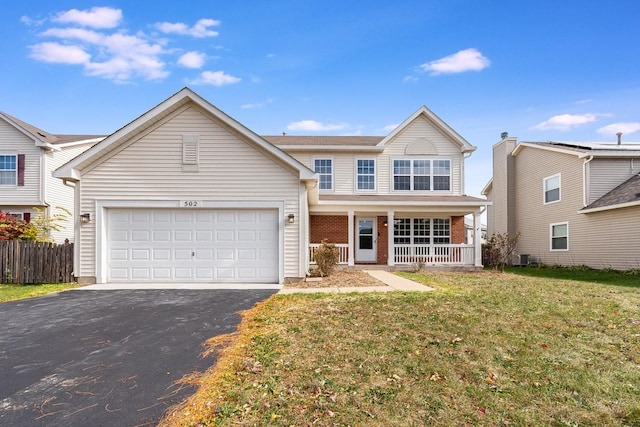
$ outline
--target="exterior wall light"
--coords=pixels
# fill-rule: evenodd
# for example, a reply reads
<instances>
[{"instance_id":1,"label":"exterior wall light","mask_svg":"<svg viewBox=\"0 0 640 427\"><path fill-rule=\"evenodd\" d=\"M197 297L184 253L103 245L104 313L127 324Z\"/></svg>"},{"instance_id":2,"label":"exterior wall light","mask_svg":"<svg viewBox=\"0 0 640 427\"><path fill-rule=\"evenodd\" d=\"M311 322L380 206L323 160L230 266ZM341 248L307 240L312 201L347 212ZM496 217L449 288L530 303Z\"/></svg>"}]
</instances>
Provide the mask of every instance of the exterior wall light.
<instances>
[{"instance_id":1,"label":"exterior wall light","mask_svg":"<svg viewBox=\"0 0 640 427\"><path fill-rule=\"evenodd\" d=\"M388 226L388 221L386 220L383 221L383 226L386 227Z\"/></svg>"},{"instance_id":2,"label":"exterior wall light","mask_svg":"<svg viewBox=\"0 0 640 427\"><path fill-rule=\"evenodd\" d=\"M81 223L89 223L90 221L90 214L88 213L83 213L85 214L81 214L80 217Z\"/></svg>"},{"instance_id":3,"label":"exterior wall light","mask_svg":"<svg viewBox=\"0 0 640 427\"><path fill-rule=\"evenodd\" d=\"M287 216L287 218L289 223L294 223L295 219L295 215L292 213Z\"/></svg>"}]
</instances>

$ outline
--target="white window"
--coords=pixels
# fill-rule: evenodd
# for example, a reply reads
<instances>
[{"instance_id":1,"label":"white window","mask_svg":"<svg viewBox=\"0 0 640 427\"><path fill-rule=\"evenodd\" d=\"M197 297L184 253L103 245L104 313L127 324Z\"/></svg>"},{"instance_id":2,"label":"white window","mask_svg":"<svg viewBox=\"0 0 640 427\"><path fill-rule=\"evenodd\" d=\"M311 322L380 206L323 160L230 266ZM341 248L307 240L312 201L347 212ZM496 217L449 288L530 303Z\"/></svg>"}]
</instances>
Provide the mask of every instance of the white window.
<instances>
[{"instance_id":1,"label":"white window","mask_svg":"<svg viewBox=\"0 0 640 427\"><path fill-rule=\"evenodd\" d=\"M449 191L451 188L451 161L443 159L436 160L422 159L399 159L393 161L393 191Z\"/></svg>"},{"instance_id":2,"label":"white window","mask_svg":"<svg viewBox=\"0 0 640 427\"><path fill-rule=\"evenodd\" d=\"M560 223L550 224L550 247L551 251L564 251L568 250L568 223L566 222Z\"/></svg>"},{"instance_id":3,"label":"white window","mask_svg":"<svg viewBox=\"0 0 640 427\"><path fill-rule=\"evenodd\" d=\"M16 219L20 220L24 220L24 213L21 211L7 211L8 215Z\"/></svg>"},{"instance_id":4,"label":"white window","mask_svg":"<svg viewBox=\"0 0 640 427\"><path fill-rule=\"evenodd\" d=\"M396 218L394 221L394 244L401 245L412 245L445 244L450 244L450 218Z\"/></svg>"},{"instance_id":5,"label":"white window","mask_svg":"<svg viewBox=\"0 0 640 427\"><path fill-rule=\"evenodd\" d=\"M555 175L551 176L544 179L544 204L555 202L560 200L560 173Z\"/></svg>"},{"instance_id":6,"label":"white window","mask_svg":"<svg viewBox=\"0 0 640 427\"><path fill-rule=\"evenodd\" d=\"M375 183L376 179L375 170L375 160L371 159L357 159L356 170L356 174L357 190L375 190Z\"/></svg>"},{"instance_id":7,"label":"white window","mask_svg":"<svg viewBox=\"0 0 640 427\"><path fill-rule=\"evenodd\" d=\"M333 190L333 174L332 159L314 159L314 170L319 176L319 190Z\"/></svg>"},{"instance_id":8,"label":"white window","mask_svg":"<svg viewBox=\"0 0 640 427\"><path fill-rule=\"evenodd\" d=\"M0 185L13 186L17 186L17 176L18 172L17 167L17 155L0 155Z\"/></svg>"}]
</instances>

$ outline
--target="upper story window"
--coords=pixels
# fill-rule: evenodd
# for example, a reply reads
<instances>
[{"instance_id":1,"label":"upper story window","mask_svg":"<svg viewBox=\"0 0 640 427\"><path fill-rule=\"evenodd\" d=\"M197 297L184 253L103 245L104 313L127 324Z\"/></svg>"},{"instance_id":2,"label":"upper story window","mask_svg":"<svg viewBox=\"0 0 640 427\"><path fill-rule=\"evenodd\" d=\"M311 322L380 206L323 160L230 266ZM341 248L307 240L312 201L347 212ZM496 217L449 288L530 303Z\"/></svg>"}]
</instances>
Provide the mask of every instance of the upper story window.
<instances>
[{"instance_id":1,"label":"upper story window","mask_svg":"<svg viewBox=\"0 0 640 427\"><path fill-rule=\"evenodd\" d=\"M13 186L17 185L18 170L17 165L17 155L0 155L0 185Z\"/></svg>"},{"instance_id":2,"label":"upper story window","mask_svg":"<svg viewBox=\"0 0 640 427\"><path fill-rule=\"evenodd\" d=\"M319 190L333 190L333 164L332 159L314 159L314 170L319 176Z\"/></svg>"},{"instance_id":3,"label":"upper story window","mask_svg":"<svg viewBox=\"0 0 640 427\"><path fill-rule=\"evenodd\" d=\"M564 250L564 251L568 250L568 242L569 234L568 225L567 221L562 223L556 223L550 225L550 250L555 251Z\"/></svg>"},{"instance_id":4,"label":"upper story window","mask_svg":"<svg viewBox=\"0 0 640 427\"><path fill-rule=\"evenodd\" d=\"M560 173L549 177L544 178L544 203L546 204L558 201L560 200Z\"/></svg>"},{"instance_id":5,"label":"upper story window","mask_svg":"<svg viewBox=\"0 0 640 427\"><path fill-rule=\"evenodd\" d=\"M422 159L401 159L393 161L393 187L394 191L449 191L451 188L451 161L447 159L438 160Z\"/></svg>"},{"instance_id":6,"label":"upper story window","mask_svg":"<svg viewBox=\"0 0 640 427\"><path fill-rule=\"evenodd\" d=\"M357 161L356 170L357 190L375 190L375 160L371 159L358 159Z\"/></svg>"}]
</instances>

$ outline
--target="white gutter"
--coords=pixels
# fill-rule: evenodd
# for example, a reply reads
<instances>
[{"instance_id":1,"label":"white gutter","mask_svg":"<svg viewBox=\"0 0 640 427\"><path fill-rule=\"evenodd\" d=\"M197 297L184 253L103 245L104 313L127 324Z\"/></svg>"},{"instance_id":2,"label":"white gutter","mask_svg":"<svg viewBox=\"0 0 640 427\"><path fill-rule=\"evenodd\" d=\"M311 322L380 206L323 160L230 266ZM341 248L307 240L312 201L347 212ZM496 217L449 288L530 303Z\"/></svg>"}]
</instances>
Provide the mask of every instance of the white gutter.
<instances>
[{"instance_id":1,"label":"white gutter","mask_svg":"<svg viewBox=\"0 0 640 427\"><path fill-rule=\"evenodd\" d=\"M590 177L587 173L587 169L588 163L592 161L594 157L593 156L589 156L583 164L583 186L584 184L583 193L583 207L588 205L588 201L590 192L589 193L590 187Z\"/></svg>"}]
</instances>

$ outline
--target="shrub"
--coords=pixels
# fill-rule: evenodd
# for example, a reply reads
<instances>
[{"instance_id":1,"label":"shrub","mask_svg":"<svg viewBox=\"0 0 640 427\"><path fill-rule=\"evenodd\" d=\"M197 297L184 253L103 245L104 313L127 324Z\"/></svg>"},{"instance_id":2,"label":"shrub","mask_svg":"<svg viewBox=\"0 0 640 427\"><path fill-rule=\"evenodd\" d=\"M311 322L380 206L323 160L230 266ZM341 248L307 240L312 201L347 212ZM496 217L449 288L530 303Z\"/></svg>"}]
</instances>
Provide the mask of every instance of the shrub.
<instances>
[{"instance_id":1,"label":"shrub","mask_svg":"<svg viewBox=\"0 0 640 427\"><path fill-rule=\"evenodd\" d=\"M487 264L496 270L499 269L503 272L505 266L511 264L512 257L515 252L518 240L520 235L519 233L514 236L511 236L507 233L496 233L489 238L485 246L485 250L487 255Z\"/></svg>"},{"instance_id":2,"label":"shrub","mask_svg":"<svg viewBox=\"0 0 640 427\"><path fill-rule=\"evenodd\" d=\"M25 240L36 240L29 238L30 231L32 227L29 223L14 217L5 212L0 212L0 240L16 240L20 239Z\"/></svg>"},{"instance_id":3,"label":"shrub","mask_svg":"<svg viewBox=\"0 0 640 427\"><path fill-rule=\"evenodd\" d=\"M315 253L314 258L319 272L322 277L329 276L339 261L339 254L337 249L334 244L330 244L323 240L318 248Z\"/></svg>"}]
</instances>

